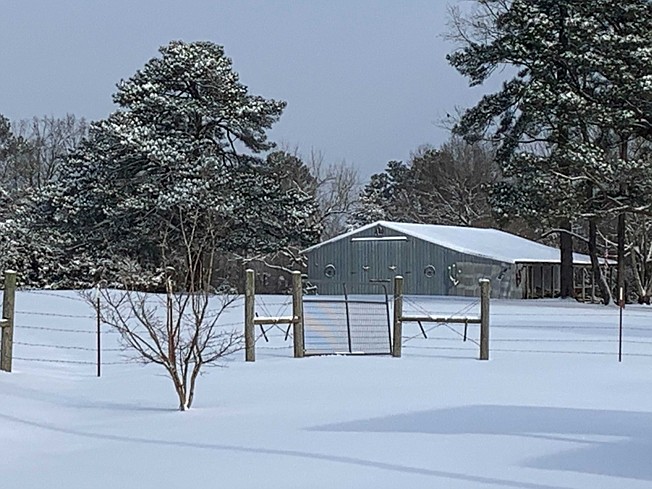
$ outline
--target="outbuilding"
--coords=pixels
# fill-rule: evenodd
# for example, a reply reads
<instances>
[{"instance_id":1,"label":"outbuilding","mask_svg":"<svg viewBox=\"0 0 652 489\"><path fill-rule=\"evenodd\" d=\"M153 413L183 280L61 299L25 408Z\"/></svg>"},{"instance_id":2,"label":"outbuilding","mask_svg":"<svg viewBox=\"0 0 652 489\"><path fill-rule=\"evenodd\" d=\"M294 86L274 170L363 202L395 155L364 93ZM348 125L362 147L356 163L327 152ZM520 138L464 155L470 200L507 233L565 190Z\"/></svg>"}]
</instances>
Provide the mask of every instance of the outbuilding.
<instances>
[{"instance_id":1,"label":"outbuilding","mask_svg":"<svg viewBox=\"0 0 652 489\"><path fill-rule=\"evenodd\" d=\"M479 228L377 221L320 243L303 251L307 258L307 279L315 285L319 294L341 294L341 284L351 283L349 290L356 291L355 284L374 283L390 283L394 276L401 275L404 279L404 294L415 295L479 296L479 278L490 278L493 298L537 298L558 296L560 289L560 250L500 230ZM577 297L593 297L595 289L590 271L590 256L574 253L575 287Z\"/></svg>"}]
</instances>

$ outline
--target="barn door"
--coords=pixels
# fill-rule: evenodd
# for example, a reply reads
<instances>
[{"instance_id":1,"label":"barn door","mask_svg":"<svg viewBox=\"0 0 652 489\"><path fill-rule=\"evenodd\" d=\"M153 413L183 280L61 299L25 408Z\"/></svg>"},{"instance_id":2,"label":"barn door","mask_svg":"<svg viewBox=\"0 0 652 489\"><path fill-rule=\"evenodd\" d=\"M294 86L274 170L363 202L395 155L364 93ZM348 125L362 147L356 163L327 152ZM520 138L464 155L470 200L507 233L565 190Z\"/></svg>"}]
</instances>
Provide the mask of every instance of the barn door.
<instances>
[{"instance_id":1,"label":"barn door","mask_svg":"<svg viewBox=\"0 0 652 489\"><path fill-rule=\"evenodd\" d=\"M395 275L404 275L407 271L408 253L407 238L400 236L395 237L369 238L353 238L351 244L351 259L353 279L362 282L392 282Z\"/></svg>"}]
</instances>

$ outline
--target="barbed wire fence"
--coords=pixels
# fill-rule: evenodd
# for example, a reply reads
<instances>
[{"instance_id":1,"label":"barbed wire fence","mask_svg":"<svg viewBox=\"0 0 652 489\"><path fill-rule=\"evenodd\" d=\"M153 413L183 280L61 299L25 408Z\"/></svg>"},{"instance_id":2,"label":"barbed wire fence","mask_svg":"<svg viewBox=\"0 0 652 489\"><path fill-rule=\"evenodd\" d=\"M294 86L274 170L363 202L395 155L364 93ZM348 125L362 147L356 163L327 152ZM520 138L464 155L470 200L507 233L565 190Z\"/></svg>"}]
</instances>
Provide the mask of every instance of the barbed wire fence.
<instances>
[{"instance_id":1,"label":"barbed wire fence","mask_svg":"<svg viewBox=\"0 0 652 489\"><path fill-rule=\"evenodd\" d=\"M624 336L620 341L617 309L605 307L604 311L561 310L553 311L498 311L490 313L491 329L491 351L498 353L511 353L619 357L619 347L623 347L622 356L627 357L643 357L652 358L652 312L625 309L625 320L636 324L623 326ZM442 322L403 338L404 348L411 350L445 350L465 352L476 352L478 344L478 328L473 328L471 334L467 334L467 324L448 324ZM432 305L426 305L413 298L404 297L405 303L420 314L435 316ZM478 307L479 301L472 301L446 317L458 317ZM646 320L650 322L650 327L644 326ZM594 336L609 336L600 339ZM429 334L436 331L436 335Z\"/></svg>"},{"instance_id":2,"label":"barbed wire fence","mask_svg":"<svg viewBox=\"0 0 652 489\"><path fill-rule=\"evenodd\" d=\"M15 327L18 335L14 342L17 352L13 359L20 361L53 364L66 364L95 366L99 369L99 362L103 365L113 365L124 363L123 361L102 361L101 352L123 352L122 348L115 346L97 348L102 344L98 336L116 335L115 331L106 328L96 329L97 315L84 297L47 291L26 290L20 292L25 302L29 303L41 297L55 298L58 304L51 309L28 310L24 307L16 310ZM41 332L46 332L47 342L40 340L36 341L22 340L21 337L42 337ZM85 311L85 313L64 313L59 311L64 307ZM71 357L70 352L75 352L75 356ZM60 322L67 325L59 326Z\"/></svg>"},{"instance_id":3,"label":"barbed wire fence","mask_svg":"<svg viewBox=\"0 0 652 489\"><path fill-rule=\"evenodd\" d=\"M456 332L453 328L450 328L450 324L442 321L424 329L421 323L419 323L420 331L421 332L403 339L403 343L405 343L420 337L427 339L429 338L427 334L437 328L444 327L453 331ZM465 305L458 310L450 314L445 315L445 319L450 319L464 315L477 308L480 306L480 300L476 300ZM428 310L418 302L410 297L404 296L403 299L405 304L411 306L416 311L427 316L433 316L435 315L432 310ZM473 340L470 340L473 342L479 346L479 344Z\"/></svg>"},{"instance_id":4,"label":"barbed wire fence","mask_svg":"<svg viewBox=\"0 0 652 489\"><path fill-rule=\"evenodd\" d=\"M255 339L256 350L267 350L266 354L270 356L290 356L289 354L281 355L281 352L291 352L293 348L293 343L292 324L279 324L266 325L260 324L258 329L260 330ZM292 295L282 296L276 296L256 295L255 308L255 313L256 317L261 316L273 318L274 317L279 318L287 316L292 313ZM260 340L265 340L262 345Z\"/></svg>"},{"instance_id":5,"label":"barbed wire fence","mask_svg":"<svg viewBox=\"0 0 652 489\"><path fill-rule=\"evenodd\" d=\"M16 337L13 342L16 348L15 360L23 362L93 366L117 365L132 362L128 351L119 344L119 333L103 323L97 328L97 316L88 300L80 295L50 291L25 290L20 292L22 299L15 318ZM614 357L618 355L618 326L617 309L611 308L584 310L576 308L529 311L522 310L525 304L519 306L520 310L499 309L491 311L491 351L498 353L601 356ZM474 325L441 323L430 325L403 337L404 348L417 352L421 350L445 350L475 353L479 345L478 338L479 329ZM652 358L652 313L635 308L630 310L626 308L622 356ZM291 324L260 325L255 339L257 349L266 350L269 356L291 356L293 338ZM288 317L292 307L292 296L275 296L257 295L256 300L256 313L268 317ZM405 304L420 314L453 318L465 315L479 307L479 301L475 300L462 304L452 313L440 314L432 303L405 296ZM42 297L57 299L50 305L31 308L27 304ZM242 321L219 323L223 327L241 327ZM215 317L217 313L208 312L207 317Z\"/></svg>"},{"instance_id":6,"label":"barbed wire fence","mask_svg":"<svg viewBox=\"0 0 652 489\"><path fill-rule=\"evenodd\" d=\"M23 307L15 311L15 329L17 334L13 344L17 350L13 360L32 363L94 366L99 377L103 366L120 365L139 361L126 346L120 344L120 333L102 321L96 305L90 303L90 294L86 293L69 294L36 290L21 290ZM24 305L38 300L41 296L57 300L53 304L47 303L47 309L42 304L32 310ZM243 326L241 321L235 322L218 322L220 328L234 328ZM223 311L206 314L207 319L218 317ZM64 308L73 309L75 312L60 312ZM105 358L104 354L110 354L110 359Z\"/></svg>"}]
</instances>

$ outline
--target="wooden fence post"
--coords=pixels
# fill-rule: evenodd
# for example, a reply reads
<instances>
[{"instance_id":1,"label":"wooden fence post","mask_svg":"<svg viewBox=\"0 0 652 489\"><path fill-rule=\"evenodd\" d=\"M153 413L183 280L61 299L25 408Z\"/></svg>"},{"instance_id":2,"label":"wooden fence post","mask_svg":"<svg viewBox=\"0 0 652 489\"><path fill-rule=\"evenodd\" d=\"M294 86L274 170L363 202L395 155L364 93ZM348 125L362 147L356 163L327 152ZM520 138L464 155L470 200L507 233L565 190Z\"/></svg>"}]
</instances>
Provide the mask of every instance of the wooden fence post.
<instances>
[{"instance_id":1,"label":"wooden fence post","mask_svg":"<svg viewBox=\"0 0 652 489\"><path fill-rule=\"evenodd\" d=\"M5 275L3 298L2 314L0 319L2 319L0 353L0 370L8 372L12 372L13 345L13 341L15 309L16 272L12 270L6 270Z\"/></svg>"},{"instance_id":2,"label":"wooden fence post","mask_svg":"<svg viewBox=\"0 0 652 489\"><path fill-rule=\"evenodd\" d=\"M396 276L394 280L393 321L393 341L392 356L397 358L401 357L402 351L402 324L401 320L403 311L403 276Z\"/></svg>"},{"instance_id":3,"label":"wooden fence post","mask_svg":"<svg viewBox=\"0 0 652 489\"><path fill-rule=\"evenodd\" d=\"M245 295L245 360L248 362L255 362L255 331L254 327L255 307L255 272L251 269L247 269L246 272Z\"/></svg>"},{"instance_id":4,"label":"wooden fence post","mask_svg":"<svg viewBox=\"0 0 652 489\"><path fill-rule=\"evenodd\" d=\"M292 274L292 279L293 287L292 291L293 295L293 329L294 351L294 358L300 358L304 357L304 329L303 306L303 288L301 272L295 270Z\"/></svg>"},{"instance_id":5,"label":"wooden fence post","mask_svg":"<svg viewBox=\"0 0 652 489\"><path fill-rule=\"evenodd\" d=\"M480 279L481 298L480 309L481 322L480 333L480 360L489 360L489 318L490 296L490 280L486 279Z\"/></svg>"}]
</instances>

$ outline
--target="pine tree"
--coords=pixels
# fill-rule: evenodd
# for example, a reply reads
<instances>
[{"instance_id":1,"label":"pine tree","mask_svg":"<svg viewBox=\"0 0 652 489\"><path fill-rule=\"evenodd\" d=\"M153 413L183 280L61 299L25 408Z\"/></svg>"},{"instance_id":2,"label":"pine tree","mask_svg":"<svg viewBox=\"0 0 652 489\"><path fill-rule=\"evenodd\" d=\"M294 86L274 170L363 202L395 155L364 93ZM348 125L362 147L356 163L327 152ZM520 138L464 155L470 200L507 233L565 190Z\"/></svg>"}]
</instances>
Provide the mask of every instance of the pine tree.
<instances>
[{"instance_id":1,"label":"pine tree","mask_svg":"<svg viewBox=\"0 0 652 489\"><path fill-rule=\"evenodd\" d=\"M572 219L595 212L587 195L597 195L604 201L610 173L629 174L633 168L626 162L627 151L613 161L599 144L606 131L618 134L621 146L627 138L622 135L649 132L649 89L647 80L650 73L649 50L652 19L650 1L617 2L613 0L511 0L477 0L479 10L470 17L454 16L457 32L452 36L463 43L461 48L447 57L450 63L474 85L482 84L500 67L509 66L514 74L497 93L488 95L464 114L454 131L470 139L488 139L498 145L497 157L506 178L495 188L492 204L504 217L521 216L559 228L562 270L562 296L572 295L572 241L568 232ZM626 185L619 185L616 192L626 201Z\"/></svg>"},{"instance_id":2,"label":"pine tree","mask_svg":"<svg viewBox=\"0 0 652 489\"><path fill-rule=\"evenodd\" d=\"M297 188L287 188L263 160L250 154L268 150L273 146L267 139L266 132L281 115L285 103L249 94L246 87L241 84L222 48L209 42L187 43L176 41L160 49L161 56L151 60L130 79L120 82L114 98L119 108L105 120L92 124L88 138L65 162L59 182L46 189L39 202L43 222L51 222L63 239L70 256L88 256L95 265L103 262L115 270L117 261L126 260L153 272L169 264L192 275L192 268L184 249L188 231L202 236L202 253L228 253L243 257L253 253L267 253L292 244L311 245L319 234L314 222L315 204L310 195Z\"/></svg>"},{"instance_id":3,"label":"pine tree","mask_svg":"<svg viewBox=\"0 0 652 489\"><path fill-rule=\"evenodd\" d=\"M405 163L398 161L390 161L384 172L372 175L369 182L361 191L357 207L352 214L348 221L349 227L353 228L380 220L397 221L405 221L409 222L414 220L410 199L411 189L415 187L410 169Z\"/></svg>"}]
</instances>

